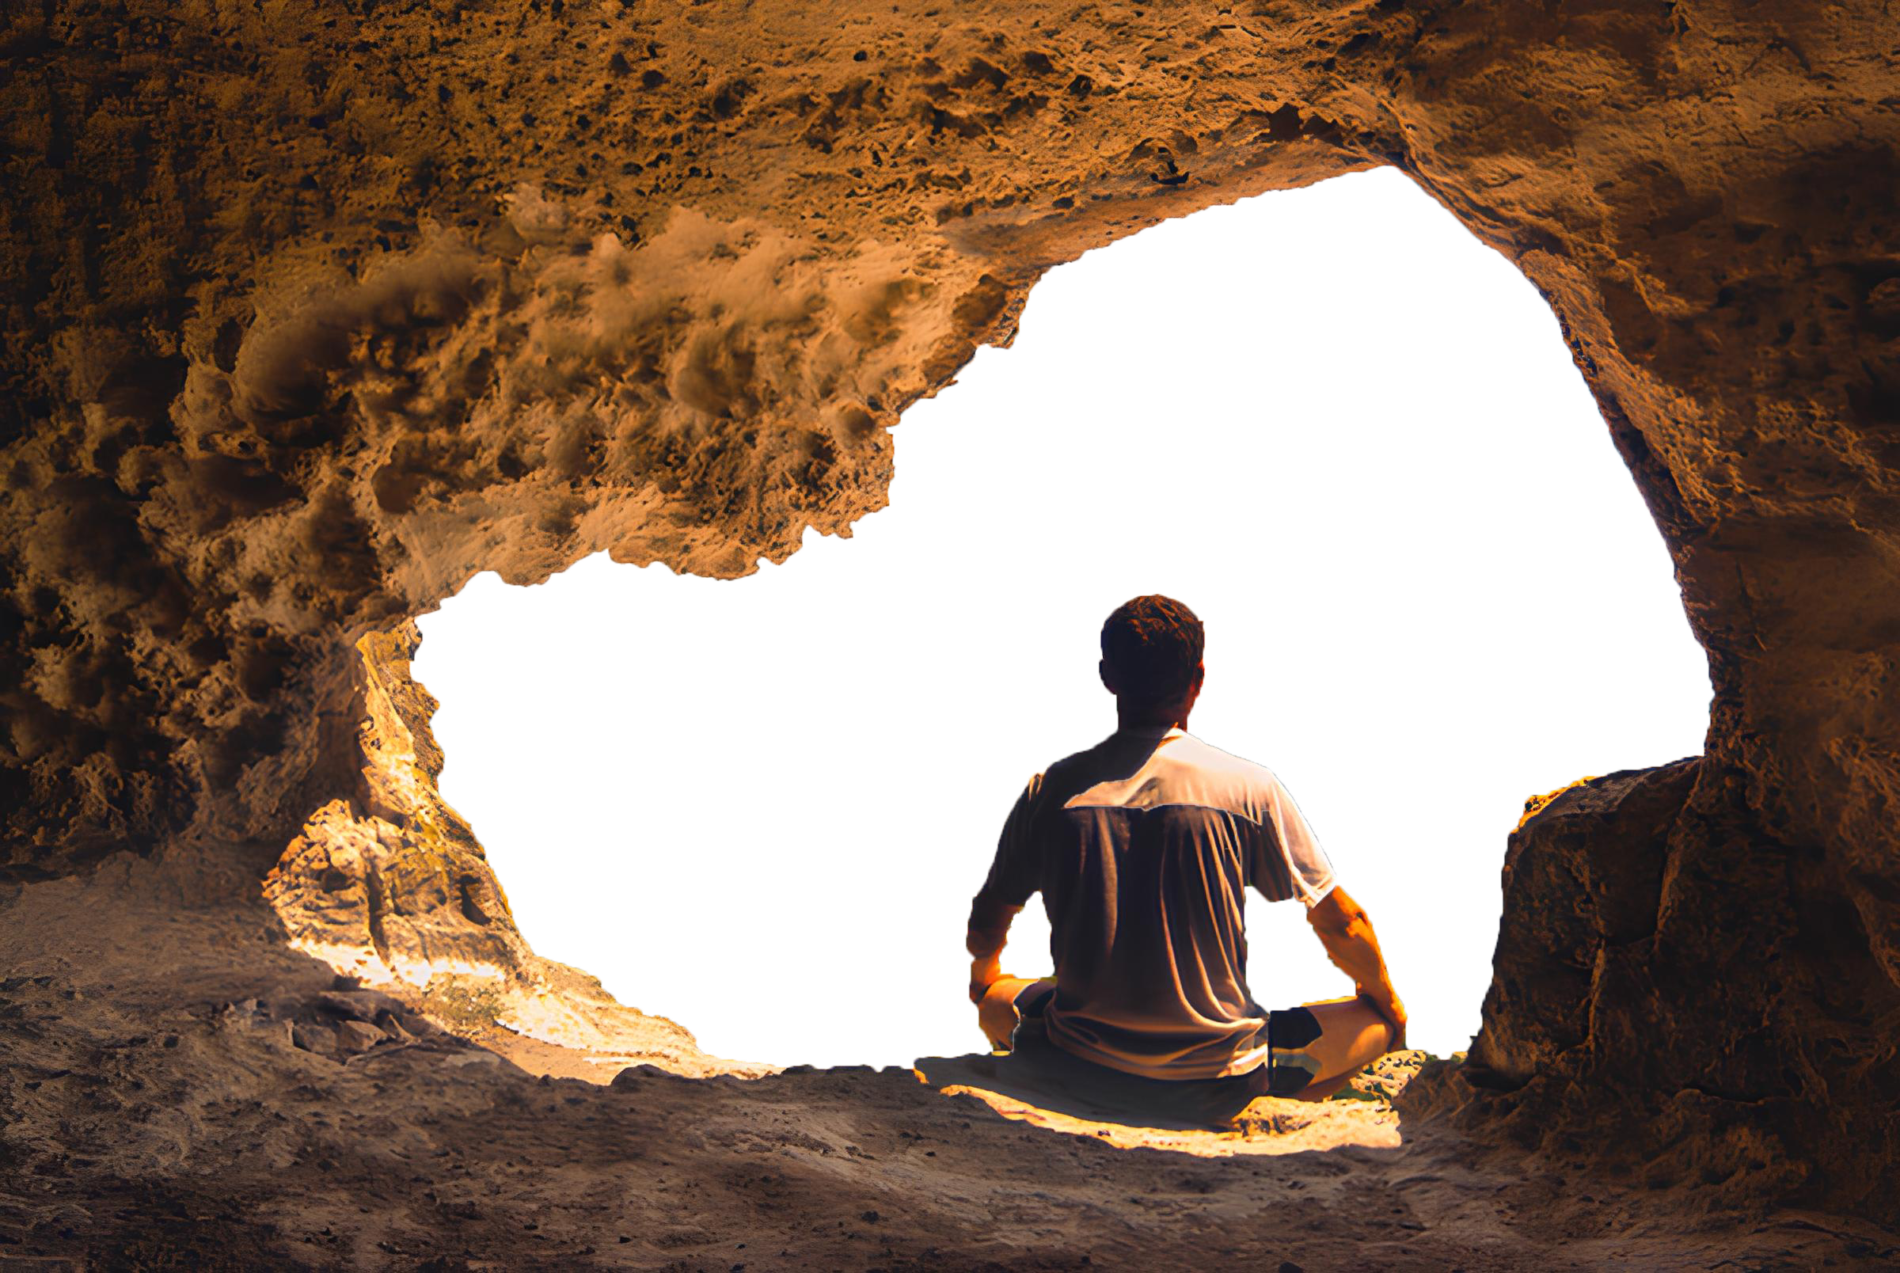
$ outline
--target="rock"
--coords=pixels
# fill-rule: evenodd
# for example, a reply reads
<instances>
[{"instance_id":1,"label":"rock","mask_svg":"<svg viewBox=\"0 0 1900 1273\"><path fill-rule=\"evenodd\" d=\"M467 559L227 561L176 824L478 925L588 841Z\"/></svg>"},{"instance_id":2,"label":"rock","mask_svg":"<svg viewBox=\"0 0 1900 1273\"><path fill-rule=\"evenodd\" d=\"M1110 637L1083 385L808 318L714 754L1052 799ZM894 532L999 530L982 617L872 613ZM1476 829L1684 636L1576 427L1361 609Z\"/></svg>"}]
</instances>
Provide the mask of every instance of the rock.
<instances>
[{"instance_id":1,"label":"rock","mask_svg":"<svg viewBox=\"0 0 1900 1273\"><path fill-rule=\"evenodd\" d=\"M297 1048L323 1056L335 1056L339 1047L336 1031L329 1026L306 1023L294 1023L291 1027L291 1038Z\"/></svg>"},{"instance_id":2,"label":"rock","mask_svg":"<svg viewBox=\"0 0 1900 1273\"><path fill-rule=\"evenodd\" d=\"M288 106L277 24L185 19L156 0L21 8L8 39L31 52L32 72L0 80L12 162L0 198L8 329L0 348L0 674L10 738L0 758L0 881L80 876L124 848L249 881L254 846L285 847L264 889L293 946L334 966L423 984L442 971L512 979L534 964L478 841L440 795L429 695L407 675L419 616L481 569L530 584L595 552L730 579L883 507L894 470L890 425L987 345L1009 340L1031 284L1050 267L1164 218L1378 164L1400 165L1541 291L1666 544L1715 689L1705 757L1640 775L1613 774L1551 801L1513 838L1495 985L1468 1066L1432 1071L1433 1105L1470 1129L1716 1179L1766 1161L1801 1165L1803 1195L1883 1216L1900 1211L1892 1023L1900 1009L1900 703L1891 692L1900 611L1893 544L1900 521L1900 266L1891 217L1897 157L1888 11L1872 0L1775 6L1270 4L1239 20L1117 3L1052 22L1039 6L1003 6L970 23L925 14L874 43L873 6L847 6L820 30L771 0L738 38L688 6L558 7L436 41L426 11L386 7L368 57L355 23L298 27L297 60L349 110ZM1532 601L1562 621L1563 590L1540 587Z\"/></svg>"},{"instance_id":3,"label":"rock","mask_svg":"<svg viewBox=\"0 0 1900 1273\"><path fill-rule=\"evenodd\" d=\"M356 1020L345 1020L336 1027L335 1034L338 1049L345 1054L359 1054L368 1051L377 1045L387 1041L389 1036L372 1024Z\"/></svg>"},{"instance_id":4,"label":"rock","mask_svg":"<svg viewBox=\"0 0 1900 1273\"><path fill-rule=\"evenodd\" d=\"M1881 322L1891 324L1900 324L1900 275L1884 280L1869 291L1866 303L1868 312Z\"/></svg>"},{"instance_id":5,"label":"rock","mask_svg":"<svg viewBox=\"0 0 1900 1273\"><path fill-rule=\"evenodd\" d=\"M444 1057L441 1062L444 1066L456 1068L473 1065L492 1067L500 1067L502 1063L501 1058L490 1052L477 1048L470 1048Z\"/></svg>"},{"instance_id":6,"label":"rock","mask_svg":"<svg viewBox=\"0 0 1900 1273\"><path fill-rule=\"evenodd\" d=\"M1670 832L1690 795L1699 772L1699 761L1683 761L1660 769L1614 774L1561 791L1510 836L1503 872L1506 905L1494 959L1494 978L1485 1002L1484 1027L1474 1041L1466 1066L1468 1081L1504 1090L1521 1086L1533 1075L1551 1068L1589 1040L1595 981L1613 966L1601 956L1651 940L1659 910ZM1658 1038L1657 1051L1669 1044Z\"/></svg>"},{"instance_id":7,"label":"rock","mask_svg":"<svg viewBox=\"0 0 1900 1273\"><path fill-rule=\"evenodd\" d=\"M319 1007L337 1016L364 1022L375 1022L379 1016L402 1012L404 1005L392 996L368 988L355 990L322 992L315 1000Z\"/></svg>"},{"instance_id":8,"label":"rock","mask_svg":"<svg viewBox=\"0 0 1900 1273\"><path fill-rule=\"evenodd\" d=\"M417 1036L404 1027L400 1019L394 1013L382 1012L376 1018L374 1024L391 1039L400 1043L414 1042Z\"/></svg>"}]
</instances>

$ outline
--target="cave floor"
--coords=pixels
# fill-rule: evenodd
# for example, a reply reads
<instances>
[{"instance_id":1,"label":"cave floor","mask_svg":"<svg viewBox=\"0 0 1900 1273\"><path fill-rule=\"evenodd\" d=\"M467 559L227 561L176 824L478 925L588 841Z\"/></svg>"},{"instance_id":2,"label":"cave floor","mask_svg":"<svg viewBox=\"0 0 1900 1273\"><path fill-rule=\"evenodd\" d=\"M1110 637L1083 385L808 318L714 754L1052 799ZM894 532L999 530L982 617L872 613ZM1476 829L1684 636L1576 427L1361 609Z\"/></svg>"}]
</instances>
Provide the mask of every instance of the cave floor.
<instances>
[{"instance_id":1,"label":"cave floor","mask_svg":"<svg viewBox=\"0 0 1900 1273\"><path fill-rule=\"evenodd\" d=\"M1382 1102L1255 1121L1244 1136L1174 1132L1145 1139L999 1098L933 1091L911 1069L843 1069L689 1078L646 1067L604 1084L622 1065L488 1029L418 1030L341 1060L295 1047L289 1016L335 986L333 970L273 938L265 913L228 905L192 911L132 870L18 888L0 902L0 1267L157 1268L967 1269L1171 1268L1336 1269L1812 1268L1900 1260L1896 1236L1863 1222L1804 1211L1716 1211L1693 1190L1595 1179L1430 1125L1409 1128Z\"/></svg>"}]
</instances>

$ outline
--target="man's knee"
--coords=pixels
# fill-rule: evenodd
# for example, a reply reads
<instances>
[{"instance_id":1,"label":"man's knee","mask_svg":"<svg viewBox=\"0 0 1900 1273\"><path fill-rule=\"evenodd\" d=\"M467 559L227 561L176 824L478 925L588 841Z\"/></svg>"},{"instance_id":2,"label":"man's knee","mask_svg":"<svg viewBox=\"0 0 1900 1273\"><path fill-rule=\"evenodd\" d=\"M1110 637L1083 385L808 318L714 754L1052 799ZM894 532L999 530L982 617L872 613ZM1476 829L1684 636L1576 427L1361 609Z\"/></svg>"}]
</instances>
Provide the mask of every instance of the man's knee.
<instances>
[{"instance_id":1,"label":"man's knee","mask_svg":"<svg viewBox=\"0 0 1900 1273\"><path fill-rule=\"evenodd\" d=\"M1394 1024L1383 1016L1367 1009L1371 1020L1367 1021L1360 1035L1353 1055L1359 1067L1368 1064L1391 1051L1397 1042L1398 1032Z\"/></svg>"}]
</instances>

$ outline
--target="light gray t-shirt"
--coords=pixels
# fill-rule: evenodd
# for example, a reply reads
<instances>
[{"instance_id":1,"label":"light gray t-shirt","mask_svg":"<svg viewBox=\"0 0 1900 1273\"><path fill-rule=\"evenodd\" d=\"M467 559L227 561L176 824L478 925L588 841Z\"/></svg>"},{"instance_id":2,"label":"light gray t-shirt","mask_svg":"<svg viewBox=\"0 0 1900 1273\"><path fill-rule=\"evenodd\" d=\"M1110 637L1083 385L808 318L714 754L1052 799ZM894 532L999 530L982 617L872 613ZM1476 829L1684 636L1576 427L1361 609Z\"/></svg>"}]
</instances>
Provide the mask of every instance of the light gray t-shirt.
<instances>
[{"instance_id":1,"label":"light gray t-shirt","mask_svg":"<svg viewBox=\"0 0 1900 1273\"><path fill-rule=\"evenodd\" d=\"M1250 885L1271 901L1301 899L1310 909L1335 887L1333 868L1289 794L1268 768L1217 749L1175 726L1121 729L1098 745L1057 762L1031 780L1009 815L976 907L1020 906L1040 890L1049 920L1058 991L1045 1016L1049 1039L1078 1056L1125 1072L1169 1079L1209 1078L1249 1072L1269 1059L1264 1014L1247 986L1243 890Z\"/></svg>"}]
</instances>

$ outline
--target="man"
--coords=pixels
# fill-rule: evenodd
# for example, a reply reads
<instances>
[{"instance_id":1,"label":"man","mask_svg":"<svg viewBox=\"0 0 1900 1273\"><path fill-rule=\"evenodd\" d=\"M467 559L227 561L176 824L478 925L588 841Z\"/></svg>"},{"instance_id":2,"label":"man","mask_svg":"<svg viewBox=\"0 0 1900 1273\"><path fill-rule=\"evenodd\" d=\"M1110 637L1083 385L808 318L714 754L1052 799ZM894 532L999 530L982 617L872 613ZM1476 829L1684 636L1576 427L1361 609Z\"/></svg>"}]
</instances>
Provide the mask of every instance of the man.
<instances>
[{"instance_id":1,"label":"man","mask_svg":"<svg viewBox=\"0 0 1900 1273\"><path fill-rule=\"evenodd\" d=\"M988 878L972 903L967 942L972 961L970 992L985 1031L998 1047L1056 1058L1073 1073L1116 1089L1121 1099L1198 1110L1209 1122L1229 1119L1258 1094L1324 1100L1367 1063L1403 1045L1406 1012L1392 985L1369 919L1344 889L1289 794L1268 769L1210 746L1184 730L1204 680L1202 624L1184 604L1163 595L1136 596L1113 613L1102 628L1100 676L1117 701L1118 730L1096 746L1059 761L1031 780L1007 818ZM1355 984L1356 996L1269 1012L1258 1006L1247 985L1243 890L1249 885L1272 901L1298 899L1329 957ZM1056 976L1035 981L1003 975L999 961L1011 919L1040 890L1049 919Z\"/></svg>"}]
</instances>

